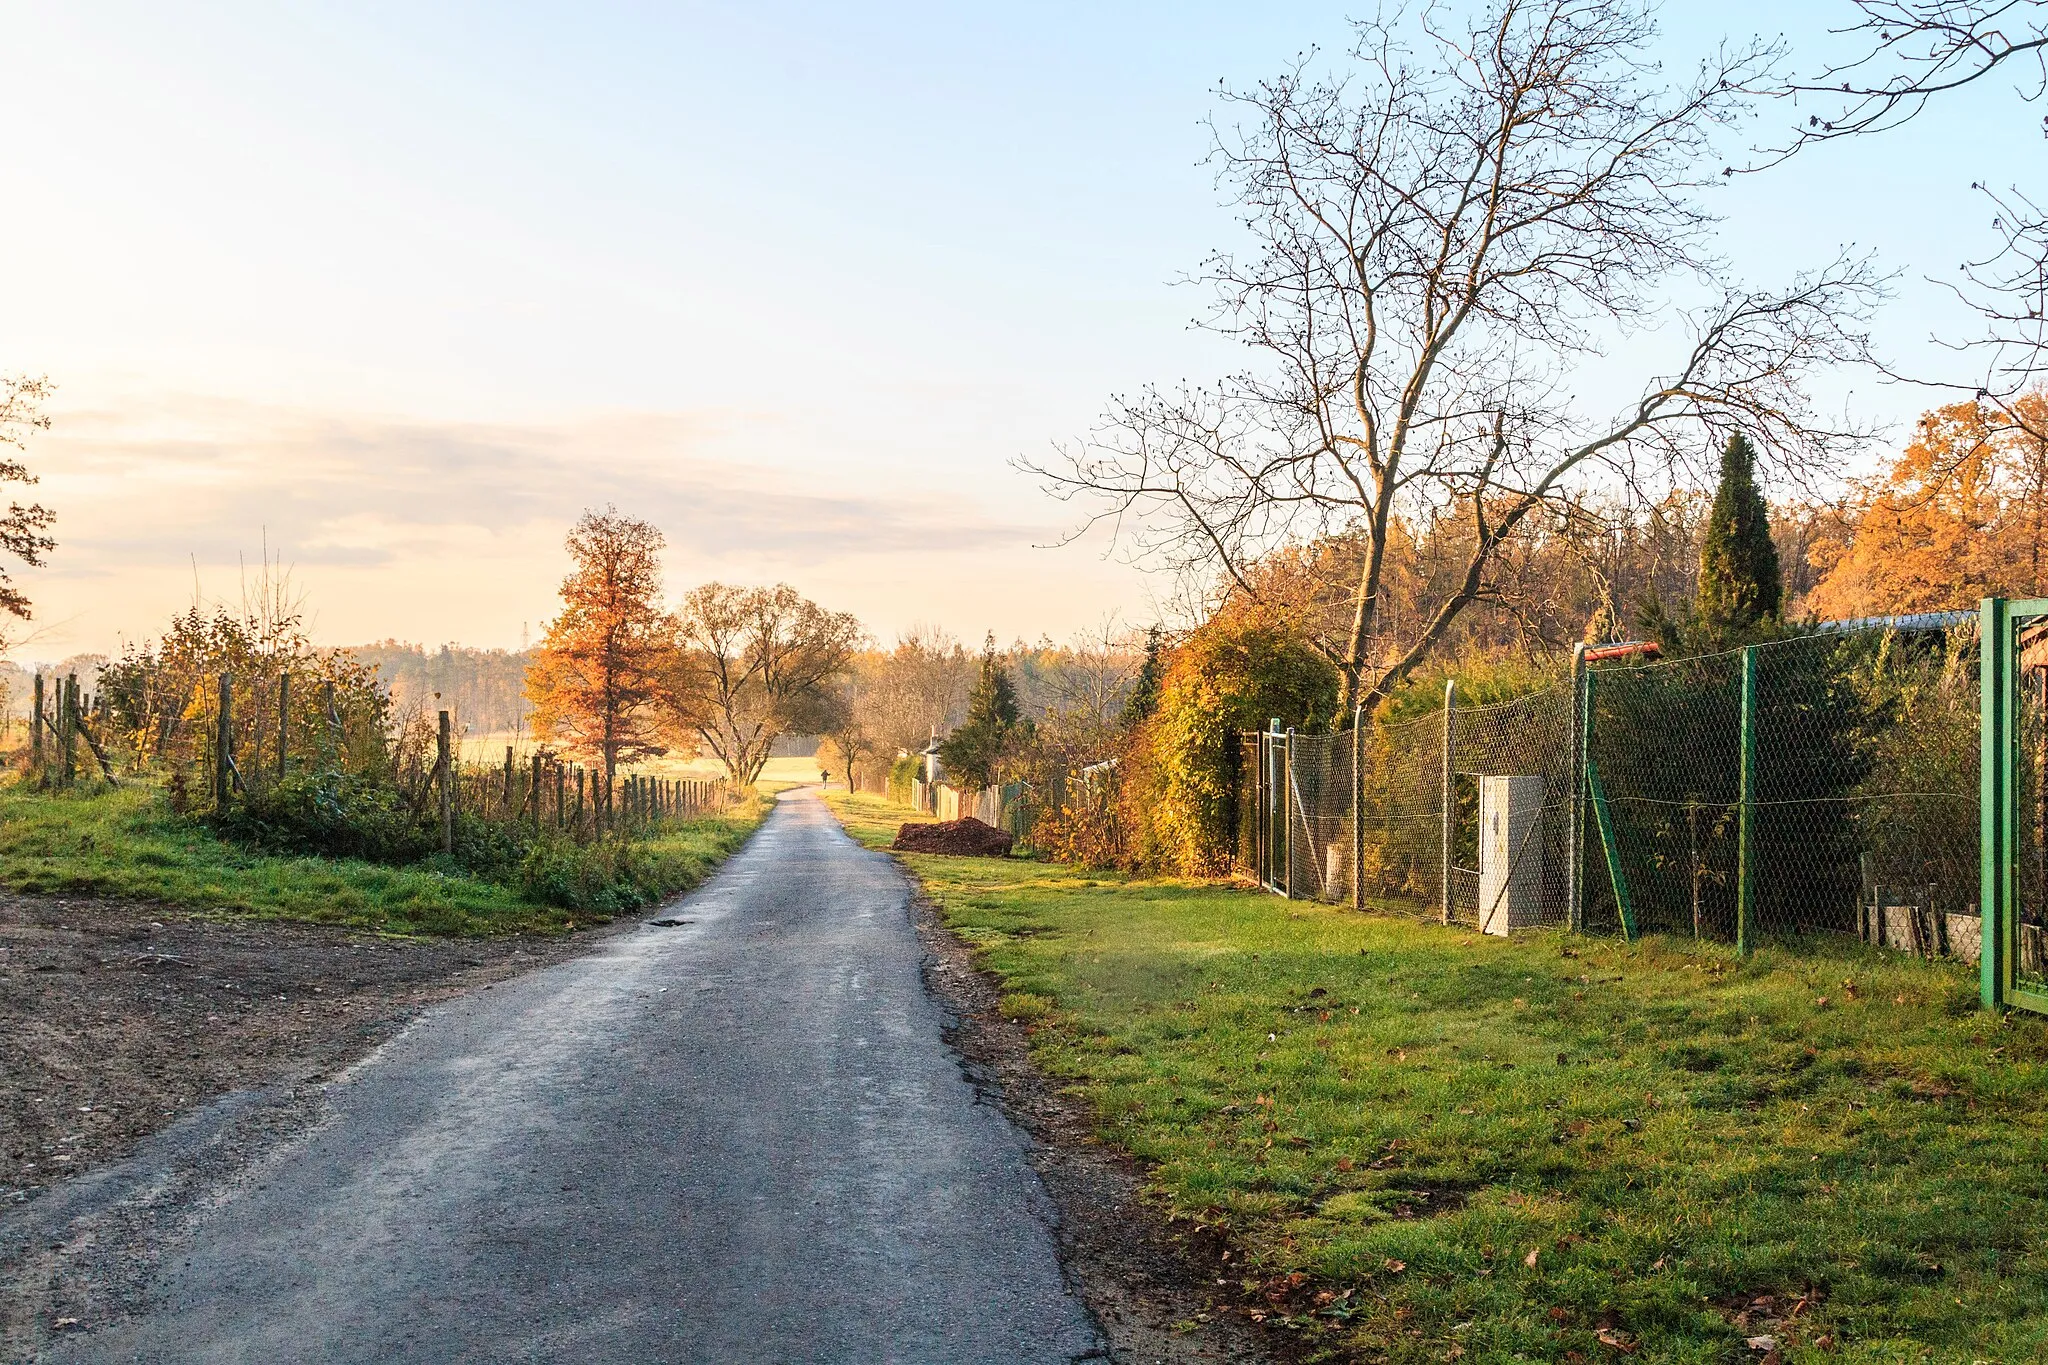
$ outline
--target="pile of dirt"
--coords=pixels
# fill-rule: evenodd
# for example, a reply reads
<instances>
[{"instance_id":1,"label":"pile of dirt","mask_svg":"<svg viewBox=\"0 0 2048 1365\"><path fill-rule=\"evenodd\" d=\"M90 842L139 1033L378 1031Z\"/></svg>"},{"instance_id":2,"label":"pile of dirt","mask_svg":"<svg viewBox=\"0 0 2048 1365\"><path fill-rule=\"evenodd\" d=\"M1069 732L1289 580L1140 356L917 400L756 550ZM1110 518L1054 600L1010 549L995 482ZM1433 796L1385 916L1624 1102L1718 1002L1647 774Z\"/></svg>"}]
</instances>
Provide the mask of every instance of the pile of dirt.
<instances>
[{"instance_id":1,"label":"pile of dirt","mask_svg":"<svg viewBox=\"0 0 2048 1365\"><path fill-rule=\"evenodd\" d=\"M1006 857L1010 854L1014 842L1013 837L973 817L967 817L956 821L942 822L906 823L901 826L892 848L896 850L962 856Z\"/></svg>"}]
</instances>

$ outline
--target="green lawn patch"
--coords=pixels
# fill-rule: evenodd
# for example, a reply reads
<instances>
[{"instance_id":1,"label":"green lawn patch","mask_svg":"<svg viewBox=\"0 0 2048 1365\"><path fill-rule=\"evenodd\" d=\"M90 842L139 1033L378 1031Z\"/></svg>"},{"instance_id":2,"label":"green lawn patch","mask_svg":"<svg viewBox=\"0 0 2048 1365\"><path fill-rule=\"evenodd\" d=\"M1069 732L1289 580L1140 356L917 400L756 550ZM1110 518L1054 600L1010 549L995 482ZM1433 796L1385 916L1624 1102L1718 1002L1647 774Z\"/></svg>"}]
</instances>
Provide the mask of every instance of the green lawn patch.
<instances>
[{"instance_id":1,"label":"green lawn patch","mask_svg":"<svg viewBox=\"0 0 2048 1365\"><path fill-rule=\"evenodd\" d=\"M1536 935L1510 941L1215 885L1139 879L1022 861L904 857L1006 989L1006 1013L1031 1023L1038 1063L1093 1105L1103 1137L1147 1162L1156 1195L1176 1217L1226 1231L1234 1249L1227 1278L1243 1309L1299 1329L1333 1360L1758 1362L1749 1338L1775 1337L1781 1361L2034 1361L2048 1356L2048 1030L2031 1017L1983 1014L1963 971L1833 941L1764 951L1747 963L1713 947ZM903 814L886 803L835 798L853 831L871 844Z\"/></svg>"},{"instance_id":2,"label":"green lawn patch","mask_svg":"<svg viewBox=\"0 0 2048 1365\"><path fill-rule=\"evenodd\" d=\"M133 786L114 791L43 793L18 784L0 788L0 887L17 892L138 898L227 916L308 921L394 933L458 935L563 931L601 917L526 900L517 889L430 861L399 867L352 860L270 855L218 837L197 821L173 813L154 791ZM753 831L768 806L764 799L730 814L693 821L638 844L635 863L644 887L674 895L697 884Z\"/></svg>"}]
</instances>

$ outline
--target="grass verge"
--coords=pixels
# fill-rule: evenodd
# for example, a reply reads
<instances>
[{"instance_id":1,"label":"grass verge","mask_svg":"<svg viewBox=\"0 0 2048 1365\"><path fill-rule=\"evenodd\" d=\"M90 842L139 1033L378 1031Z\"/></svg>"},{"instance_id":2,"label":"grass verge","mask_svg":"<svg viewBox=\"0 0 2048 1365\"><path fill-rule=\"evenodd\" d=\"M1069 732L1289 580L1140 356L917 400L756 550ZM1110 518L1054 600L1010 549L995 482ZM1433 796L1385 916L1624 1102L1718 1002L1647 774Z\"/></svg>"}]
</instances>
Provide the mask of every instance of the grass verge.
<instances>
[{"instance_id":1,"label":"grass verge","mask_svg":"<svg viewBox=\"0 0 2048 1365\"><path fill-rule=\"evenodd\" d=\"M148 790L130 787L110 792L43 793L14 784L0 789L0 886L16 892L138 898L228 916L315 922L404 934L478 935L513 932L560 932L605 916L536 903L509 886L428 862L398 867L354 860L268 854L218 838L202 825L171 812ZM730 814L693 821L634 845L633 874L640 892L668 896L691 888L746 839L770 804L759 798Z\"/></svg>"},{"instance_id":2,"label":"grass verge","mask_svg":"<svg viewBox=\"0 0 2048 1365\"><path fill-rule=\"evenodd\" d=\"M1978 1012L1972 983L1953 968L1827 942L1742 960L1712 949L1543 935L1506 941L1211 885L1137 879L1043 864L906 855L903 859L1005 987L1005 1013L1030 1023L1039 1066L1091 1102L1103 1137L1147 1163L1155 1193L1175 1217L1224 1231L1233 1251L1223 1275L1240 1311L1299 1330L1310 1356L1378 1361L2028 1361L2048 1359L2048 1030L2032 1018ZM883 844L906 813L872 797L832 798L856 837Z\"/></svg>"}]
</instances>

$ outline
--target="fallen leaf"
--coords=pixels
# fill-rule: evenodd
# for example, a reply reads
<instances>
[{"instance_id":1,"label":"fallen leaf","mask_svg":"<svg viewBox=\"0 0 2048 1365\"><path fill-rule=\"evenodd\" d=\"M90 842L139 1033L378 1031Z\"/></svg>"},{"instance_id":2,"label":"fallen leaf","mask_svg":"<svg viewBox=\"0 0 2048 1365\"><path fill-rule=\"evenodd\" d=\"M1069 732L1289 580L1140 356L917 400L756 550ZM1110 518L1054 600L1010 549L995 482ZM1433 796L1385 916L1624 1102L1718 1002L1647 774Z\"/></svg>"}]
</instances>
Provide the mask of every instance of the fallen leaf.
<instances>
[{"instance_id":1,"label":"fallen leaf","mask_svg":"<svg viewBox=\"0 0 2048 1365\"><path fill-rule=\"evenodd\" d=\"M1524 1263L1526 1267L1535 1268L1538 1263L1540 1248L1531 1248L1524 1258Z\"/></svg>"},{"instance_id":2,"label":"fallen leaf","mask_svg":"<svg viewBox=\"0 0 2048 1365\"><path fill-rule=\"evenodd\" d=\"M1601 1343L1624 1353L1631 1353L1635 1348L1633 1341L1624 1333L1616 1329L1607 1329L1603 1328L1596 1333L1596 1337Z\"/></svg>"},{"instance_id":3,"label":"fallen leaf","mask_svg":"<svg viewBox=\"0 0 2048 1365\"><path fill-rule=\"evenodd\" d=\"M1750 1350L1761 1352L1771 1352L1777 1349L1778 1343L1775 1337L1771 1335L1765 1334L1747 1338L1746 1344Z\"/></svg>"},{"instance_id":4,"label":"fallen leaf","mask_svg":"<svg viewBox=\"0 0 2048 1365\"><path fill-rule=\"evenodd\" d=\"M1405 1262L1389 1258L1385 1260L1385 1267L1389 1273L1396 1274L1404 1273L1406 1267Z\"/></svg>"},{"instance_id":5,"label":"fallen leaf","mask_svg":"<svg viewBox=\"0 0 2048 1365\"><path fill-rule=\"evenodd\" d=\"M1819 996L1815 1002L1816 1006L1820 1008L1826 1008L1830 1002L1828 996Z\"/></svg>"}]
</instances>

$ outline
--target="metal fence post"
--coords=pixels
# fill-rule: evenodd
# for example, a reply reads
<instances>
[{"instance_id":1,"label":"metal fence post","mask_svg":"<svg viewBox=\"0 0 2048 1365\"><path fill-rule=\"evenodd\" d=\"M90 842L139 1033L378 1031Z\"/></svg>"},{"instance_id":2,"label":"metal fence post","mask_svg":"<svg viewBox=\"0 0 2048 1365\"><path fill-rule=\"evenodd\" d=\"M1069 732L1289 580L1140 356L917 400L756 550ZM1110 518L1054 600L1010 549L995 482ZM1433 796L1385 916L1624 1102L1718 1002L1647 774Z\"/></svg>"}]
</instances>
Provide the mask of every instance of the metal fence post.
<instances>
[{"instance_id":1,"label":"metal fence post","mask_svg":"<svg viewBox=\"0 0 2048 1365\"><path fill-rule=\"evenodd\" d=\"M1456 679L1446 680L1442 723L1440 825L1440 920L1445 925L1451 924L1453 915L1452 856L1455 815L1454 717L1456 705Z\"/></svg>"},{"instance_id":2,"label":"metal fence post","mask_svg":"<svg viewBox=\"0 0 2048 1365\"><path fill-rule=\"evenodd\" d=\"M2003 598L1987 597L1980 604L1980 1000L1987 1009L2004 1005L2014 938L2012 851L2014 823L2011 809L2014 773L2012 734L2013 689L2009 603Z\"/></svg>"},{"instance_id":3,"label":"metal fence post","mask_svg":"<svg viewBox=\"0 0 2048 1365\"><path fill-rule=\"evenodd\" d=\"M1354 708L1352 756L1351 809L1353 832L1353 901L1355 910L1363 911L1366 907L1363 870L1365 847L1363 820L1363 801L1364 787L1363 772L1365 749L1363 735L1365 708L1362 703Z\"/></svg>"},{"instance_id":4,"label":"metal fence post","mask_svg":"<svg viewBox=\"0 0 2048 1365\"><path fill-rule=\"evenodd\" d=\"M1568 853L1565 866L1567 922L1570 933L1583 933L1585 924L1583 886L1585 760L1591 715L1586 703L1586 643L1574 647L1571 670L1571 707L1568 723Z\"/></svg>"},{"instance_id":5,"label":"metal fence post","mask_svg":"<svg viewBox=\"0 0 2048 1365\"><path fill-rule=\"evenodd\" d=\"M1754 949L1754 808L1756 797L1757 646L1746 646L1741 653L1740 684L1739 784L1736 950L1739 956L1748 956Z\"/></svg>"}]
</instances>

